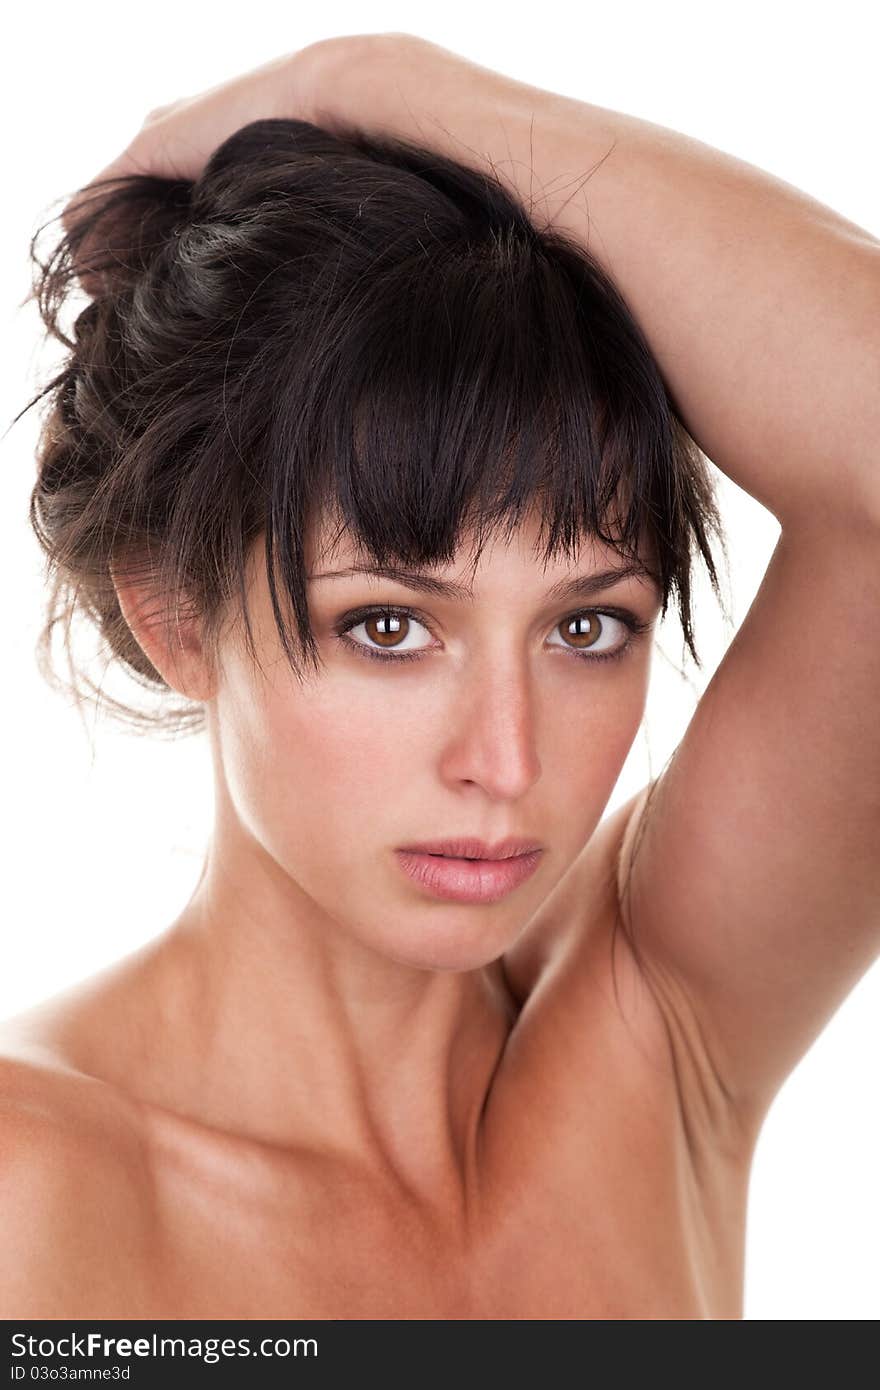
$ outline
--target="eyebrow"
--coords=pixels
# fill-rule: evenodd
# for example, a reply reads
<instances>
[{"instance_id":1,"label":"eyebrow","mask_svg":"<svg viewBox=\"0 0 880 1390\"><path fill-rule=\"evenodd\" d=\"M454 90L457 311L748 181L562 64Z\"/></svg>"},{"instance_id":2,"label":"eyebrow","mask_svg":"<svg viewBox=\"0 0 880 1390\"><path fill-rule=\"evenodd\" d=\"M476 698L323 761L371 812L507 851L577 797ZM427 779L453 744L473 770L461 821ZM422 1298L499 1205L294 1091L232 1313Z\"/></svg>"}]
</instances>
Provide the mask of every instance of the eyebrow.
<instances>
[{"instance_id":1,"label":"eyebrow","mask_svg":"<svg viewBox=\"0 0 880 1390\"><path fill-rule=\"evenodd\" d=\"M407 587L439 597L457 600L473 600L473 588L455 581L443 580L421 572L393 566L355 565L343 569L307 575L309 581L363 574L398 582ZM641 563L631 562L622 567L604 570L559 581L548 590L545 597L553 602L575 597L589 597L633 577L647 580L660 594L660 586L657 576Z\"/></svg>"}]
</instances>

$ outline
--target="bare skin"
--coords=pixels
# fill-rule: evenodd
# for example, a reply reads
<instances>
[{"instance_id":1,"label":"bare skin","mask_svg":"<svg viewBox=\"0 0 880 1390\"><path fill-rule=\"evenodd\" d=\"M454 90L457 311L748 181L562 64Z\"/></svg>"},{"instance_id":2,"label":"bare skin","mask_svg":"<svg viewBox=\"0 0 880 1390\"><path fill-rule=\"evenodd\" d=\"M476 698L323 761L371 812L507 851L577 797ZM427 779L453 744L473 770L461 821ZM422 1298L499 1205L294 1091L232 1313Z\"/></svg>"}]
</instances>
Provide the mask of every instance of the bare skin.
<instances>
[{"instance_id":1,"label":"bare skin","mask_svg":"<svg viewBox=\"0 0 880 1390\"><path fill-rule=\"evenodd\" d=\"M697 1316L736 1306L737 1251L724 1290L703 1285L718 1253L693 1256L696 1194L678 1189L686 1132L666 1038L621 936L612 980L610 946L615 917L617 852L632 804L595 829L645 708L651 641L634 642L621 661L588 664L563 649L554 623L566 610L541 599L553 582L621 564L611 551L592 541L575 561L539 567L528 543L538 537L536 517L510 544L492 543L475 570L473 601L417 596L421 621L406 636L430 651L414 669L366 661L332 634L338 616L366 601L415 602L398 581L337 573L358 559L350 542L315 533L307 555L314 623L325 671L303 690L282 663L265 574L253 554L249 600L265 681L231 637L220 674L206 669L195 631L175 659L139 613L156 611L137 591L120 589L133 632L178 687L207 698L218 811L203 874L184 913L146 948L72 992L8 1023L3 1041L9 1122L27 1172L10 1309L48 1316L582 1316L611 1310ZM485 828L489 835L531 832L547 846L541 871L502 901L479 908L432 899L386 862L392 844ZM650 623L660 604L652 582L634 574L607 585L607 600ZM630 1271L608 1282L614 1248L638 1250L635 1303ZM588 756L572 760L570 728L589 708ZM368 755L381 727L393 727L395 759ZM623 625L605 618L601 643L623 644ZM571 1114L603 1115L599 1129L571 1126ZM599 1268L583 1256L596 1240L609 1254ZM446 576L463 583L472 573L464 563Z\"/></svg>"},{"instance_id":2,"label":"bare skin","mask_svg":"<svg viewBox=\"0 0 880 1390\"><path fill-rule=\"evenodd\" d=\"M542 600L550 580L518 545L487 558L473 607L418 600L440 640L419 666L381 675L329 638L333 617L372 598L415 605L416 596L346 578L314 593L329 664L320 684L304 694L287 683L261 620L270 681L255 684L232 650L219 675L206 667L195 631L171 654L141 616L151 605L121 585L120 602L138 641L171 685L209 708L219 796L213 855L183 917L143 952L78 993L9 1024L3 1046L4 1230L15 1254L2 1278L4 1317L740 1317L748 1168L761 1124L779 1087L880 950L877 696L880 508L876 462L880 246L869 234L761 172L668 130L504 79L424 42L394 34L321 47L326 109L388 129L534 178L549 220L586 239L636 314L693 437L728 475L775 514L783 530L760 590L649 803L641 796L599 823L645 706L649 647L589 675L543 643L567 611ZM539 835L549 850L538 874L492 910L441 912L399 884L387 855L408 838L461 833ZM156 114L122 161L130 170L161 154L183 170L249 117L311 113L289 102L294 65ZM367 756L382 718L396 732L391 759ZM626 603L650 618L657 595L626 579ZM592 167L588 220L571 184ZM582 733L584 756L572 757L571 729Z\"/></svg>"},{"instance_id":3,"label":"bare skin","mask_svg":"<svg viewBox=\"0 0 880 1390\"><path fill-rule=\"evenodd\" d=\"M602 823L581 863L548 901L507 977L500 962L482 972L484 1008L471 1025L468 1070L459 1092L461 1149L457 1163L416 1192L382 1165L325 1143L275 1144L201 1122L199 1088L179 1085L185 1033L179 1025L165 1042L155 1024L174 1000L181 969L174 929L73 995L18 1019L4 1037L3 1090L15 1138L21 1203L8 1264L15 1286L3 1289L6 1317L267 1318L739 1318L741 1306L745 1207L752 1139L727 1112L686 1019L667 1025L620 931L615 949L616 1001L610 963L618 849L636 798ZM669 1031L691 1034L694 1070L677 1077ZM537 965L549 936L555 945Z\"/></svg>"}]
</instances>

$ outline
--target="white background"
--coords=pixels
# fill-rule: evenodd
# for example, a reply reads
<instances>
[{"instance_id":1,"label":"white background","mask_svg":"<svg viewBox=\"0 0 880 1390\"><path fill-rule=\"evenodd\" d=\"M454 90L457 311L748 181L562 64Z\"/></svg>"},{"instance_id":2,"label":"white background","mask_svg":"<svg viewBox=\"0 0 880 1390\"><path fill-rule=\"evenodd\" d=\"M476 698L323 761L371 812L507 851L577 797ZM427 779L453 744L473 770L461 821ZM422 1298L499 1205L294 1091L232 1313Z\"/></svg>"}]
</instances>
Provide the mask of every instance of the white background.
<instances>
[{"instance_id":1,"label":"white background","mask_svg":"<svg viewBox=\"0 0 880 1390\"><path fill-rule=\"evenodd\" d=\"M5 185L0 233L0 431L0 550L4 603L2 918L0 1016L10 1015L135 948L174 918L195 885L212 811L207 745L199 740L170 743L122 735L89 720L89 738L78 715L41 683L32 658L43 598L42 558L25 518L33 471L36 411L8 428L55 360L42 348L35 306L19 307L29 287L27 248L31 233L126 146L150 108L205 88L288 51L333 34L401 29L422 35L511 76L680 130L760 165L880 236L876 62L872 4L700 3L618 0L612 5L467 3L346 4L324 0L313 23L310 8L266 3L195 5L152 0L149 6L89 3L16 7L14 38L6 21L0 72ZM753 1168L747 1237L746 1318L864 1318L880 1316L880 1220L877 1062L880 1051L880 967L875 967L850 995L781 1091L762 1132ZM674 746L730 637L704 588L697 609L697 638L707 663L692 692L660 657L655 657L647 736L637 741L612 801L612 808L657 770ZM747 612L778 534L777 524L757 503L723 479L722 498L730 536L732 603L736 626ZM681 658L680 633L667 622L664 647L674 662Z\"/></svg>"}]
</instances>

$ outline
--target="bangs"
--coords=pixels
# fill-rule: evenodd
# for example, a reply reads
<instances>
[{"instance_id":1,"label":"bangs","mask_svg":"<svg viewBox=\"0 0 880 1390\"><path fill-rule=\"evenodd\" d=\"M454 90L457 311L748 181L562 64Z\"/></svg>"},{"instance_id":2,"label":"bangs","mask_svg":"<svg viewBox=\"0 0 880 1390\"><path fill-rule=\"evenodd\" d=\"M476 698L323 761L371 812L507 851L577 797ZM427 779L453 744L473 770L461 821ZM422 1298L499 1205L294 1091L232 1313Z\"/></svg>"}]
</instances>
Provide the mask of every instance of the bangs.
<instances>
[{"instance_id":1,"label":"bangs","mask_svg":"<svg viewBox=\"0 0 880 1390\"><path fill-rule=\"evenodd\" d=\"M40 645L43 672L51 679L52 630L80 613L144 689L170 691L126 624L115 585L120 575L148 584L166 621L167 646L177 645L183 612L198 620L207 660L216 661L220 637L243 616L249 653L259 663L248 608L248 570L255 553L265 564L275 622L287 660L298 675L322 665L309 614L305 552L315 527L331 522L369 564L426 570L450 564L471 543L476 560L490 535L510 536L537 512L544 565L595 537L624 559L649 565L661 594L663 617L674 594L687 646L699 666L691 622L691 561L699 553L719 594L709 535L724 538L707 461L678 418L645 337L616 287L587 249L562 230L534 225L523 203L493 174L405 141L355 131L336 135L304 121L273 118L251 122L222 142L195 181L132 174L97 185L81 217L44 263L38 255L34 293L48 331L69 349L63 368L32 402L51 396L38 450L38 480L31 494L30 523L55 575ZM204 707L192 701L152 717L115 703L110 713L163 732L205 729ZM60 324L80 264L87 265L98 295L76 318L72 338Z\"/></svg>"},{"instance_id":2,"label":"bangs","mask_svg":"<svg viewBox=\"0 0 880 1390\"><path fill-rule=\"evenodd\" d=\"M333 528L332 546L344 535L365 563L425 569L452 563L468 543L475 565L489 536L511 537L535 511L540 520L543 564L559 556L574 557L585 538L596 537L630 562L647 546L657 558L656 578L666 612L676 561L655 520L669 509L667 478L676 469L676 439L665 393L652 359L610 282L598 276L562 235L544 233L540 240L520 228L494 231L482 244L427 245L374 274L332 332L333 352L323 354L306 390L307 410L296 419L282 385L271 449L278 463L266 530L267 566L276 619L288 658L298 671L301 652L319 666L305 602L305 539L319 519ZM276 590L275 569L297 625L294 640ZM295 401L304 394L300 376Z\"/></svg>"}]
</instances>

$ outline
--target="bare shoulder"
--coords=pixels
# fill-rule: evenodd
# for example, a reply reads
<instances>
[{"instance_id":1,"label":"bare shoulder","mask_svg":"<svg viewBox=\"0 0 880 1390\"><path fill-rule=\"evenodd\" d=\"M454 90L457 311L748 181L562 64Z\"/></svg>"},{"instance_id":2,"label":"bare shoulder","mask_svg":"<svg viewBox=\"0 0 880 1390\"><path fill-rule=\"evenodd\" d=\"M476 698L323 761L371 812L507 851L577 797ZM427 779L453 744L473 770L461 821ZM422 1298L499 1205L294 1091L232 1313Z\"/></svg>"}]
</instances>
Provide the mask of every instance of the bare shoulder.
<instances>
[{"instance_id":1,"label":"bare shoulder","mask_svg":"<svg viewBox=\"0 0 880 1390\"><path fill-rule=\"evenodd\" d=\"M4 1233L4 1259L0 1264L0 1316L4 1318L48 1318L113 1314L113 1291L121 1265L149 1243L151 1228L151 1188L145 1144L134 1107L100 1082L12 1046L0 1045L0 1225Z\"/></svg>"}]
</instances>

